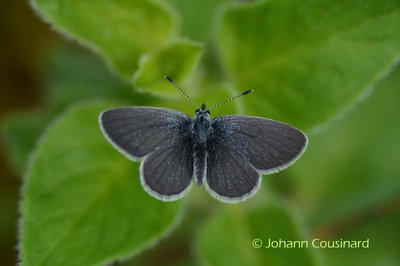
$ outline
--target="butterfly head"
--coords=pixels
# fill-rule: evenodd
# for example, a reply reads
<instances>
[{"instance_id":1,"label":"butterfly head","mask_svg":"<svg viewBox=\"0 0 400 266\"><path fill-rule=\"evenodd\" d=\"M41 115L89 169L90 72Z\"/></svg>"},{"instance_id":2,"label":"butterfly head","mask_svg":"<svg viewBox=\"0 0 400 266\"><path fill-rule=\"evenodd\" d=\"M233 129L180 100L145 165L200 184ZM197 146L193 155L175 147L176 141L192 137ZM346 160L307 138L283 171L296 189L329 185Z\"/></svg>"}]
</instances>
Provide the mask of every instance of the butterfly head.
<instances>
[{"instance_id":1,"label":"butterfly head","mask_svg":"<svg viewBox=\"0 0 400 266\"><path fill-rule=\"evenodd\" d=\"M201 106L201 108L196 110L195 113L195 118L199 118L208 119L210 118L210 113L208 109L206 109L206 107L204 103Z\"/></svg>"},{"instance_id":2,"label":"butterfly head","mask_svg":"<svg viewBox=\"0 0 400 266\"><path fill-rule=\"evenodd\" d=\"M230 101L238 98L253 92L253 90L247 90L236 96L232 97L212 106L208 109L207 110L204 102L201 106L201 108L199 108L192 98L169 76L165 76L166 79L184 94L195 107L198 108L195 112L195 118L198 119L202 119L209 120L210 118L210 111L208 110L211 110L217 107Z\"/></svg>"}]
</instances>

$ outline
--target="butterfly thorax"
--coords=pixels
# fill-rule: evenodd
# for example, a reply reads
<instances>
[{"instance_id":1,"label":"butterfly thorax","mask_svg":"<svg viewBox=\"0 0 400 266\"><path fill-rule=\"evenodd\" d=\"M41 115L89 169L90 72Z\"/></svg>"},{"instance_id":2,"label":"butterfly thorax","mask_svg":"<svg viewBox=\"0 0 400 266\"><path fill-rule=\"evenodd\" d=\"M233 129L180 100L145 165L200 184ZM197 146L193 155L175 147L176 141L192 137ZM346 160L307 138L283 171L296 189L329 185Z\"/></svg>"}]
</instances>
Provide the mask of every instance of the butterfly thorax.
<instances>
[{"instance_id":1,"label":"butterfly thorax","mask_svg":"<svg viewBox=\"0 0 400 266\"><path fill-rule=\"evenodd\" d=\"M206 148L208 137L211 134L212 130L210 116L210 112L206 109L204 103L201 108L196 110L194 118L192 122L193 147L194 165L194 177L199 187L203 182L206 175L206 167L207 155Z\"/></svg>"}]
</instances>

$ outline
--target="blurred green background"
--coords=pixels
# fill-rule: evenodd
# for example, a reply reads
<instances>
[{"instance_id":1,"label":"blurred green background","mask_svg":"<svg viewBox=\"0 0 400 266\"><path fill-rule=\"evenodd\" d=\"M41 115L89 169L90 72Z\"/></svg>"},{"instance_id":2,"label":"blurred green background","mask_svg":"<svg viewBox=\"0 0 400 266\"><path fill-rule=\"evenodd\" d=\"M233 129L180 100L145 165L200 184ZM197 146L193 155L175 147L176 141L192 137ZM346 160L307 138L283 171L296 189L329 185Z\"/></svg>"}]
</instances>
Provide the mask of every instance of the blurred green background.
<instances>
[{"instance_id":1,"label":"blurred green background","mask_svg":"<svg viewBox=\"0 0 400 266\"><path fill-rule=\"evenodd\" d=\"M32 1L35 12L26 1L2 1L0 11L0 265L14 265L19 261L27 265L184 265L400 265L400 103L400 66L400 0L337 1L287 0L254 1L116 0L82 1L40 0ZM138 164L129 161L111 147L101 134L97 122L98 113L110 107L125 105L165 106L193 115L193 106L163 79L164 75L174 76L195 99L212 105L251 87L255 93L215 109L213 116L236 113L268 117L289 123L305 131L309 137L309 146L302 158L287 170L263 178L263 184L256 196L235 205L219 203L209 196L203 188L195 188L179 202L164 203L154 199L144 192L138 180ZM269 238L276 240L370 240L369 249L319 249L313 248L276 249L254 248L251 242L256 238L267 242Z\"/></svg>"}]
</instances>

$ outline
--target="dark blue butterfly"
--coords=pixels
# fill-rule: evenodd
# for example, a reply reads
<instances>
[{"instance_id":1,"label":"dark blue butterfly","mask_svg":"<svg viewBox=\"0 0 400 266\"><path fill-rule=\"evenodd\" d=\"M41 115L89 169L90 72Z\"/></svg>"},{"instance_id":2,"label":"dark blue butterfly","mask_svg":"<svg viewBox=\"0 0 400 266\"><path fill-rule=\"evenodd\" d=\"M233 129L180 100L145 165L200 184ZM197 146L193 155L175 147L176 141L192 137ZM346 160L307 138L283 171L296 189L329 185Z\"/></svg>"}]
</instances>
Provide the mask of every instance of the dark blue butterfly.
<instances>
[{"instance_id":1,"label":"dark blue butterfly","mask_svg":"<svg viewBox=\"0 0 400 266\"><path fill-rule=\"evenodd\" d=\"M307 136L299 130L284 123L259 117L235 115L223 116L211 120L209 111L203 103L201 108L197 109L193 118L185 114L170 109L147 107L123 107L104 111L100 116L101 129L111 144L130 159L136 161L141 161L140 170L141 183L147 192L158 199L166 201L176 200L184 196L190 189L194 181L200 186L204 183L207 190L213 197L224 202L236 202L245 200L257 192L261 184L261 175L277 172L287 167L300 157L307 145ZM252 91L245 92L222 103L244 95ZM170 77L165 77L179 89ZM188 98L194 103L192 99L185 93Z\"/></svg>"}]
</instances>

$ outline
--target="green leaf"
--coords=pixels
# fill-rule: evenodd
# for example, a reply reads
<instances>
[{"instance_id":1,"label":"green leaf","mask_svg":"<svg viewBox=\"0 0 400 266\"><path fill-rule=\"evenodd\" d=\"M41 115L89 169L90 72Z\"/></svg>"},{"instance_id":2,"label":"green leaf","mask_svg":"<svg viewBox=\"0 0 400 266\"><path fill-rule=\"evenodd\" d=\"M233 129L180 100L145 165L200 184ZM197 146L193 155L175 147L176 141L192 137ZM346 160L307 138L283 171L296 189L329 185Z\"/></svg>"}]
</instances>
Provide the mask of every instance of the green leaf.
<instances>
[{"instance_id":1,"label":"green leaf","mask_svg":"<svg viewBox=\"0 0 400 266\"><path fill-rule=\"evenodd\" d=\"M400 221L400 212L395 210L392 214L386 215L384 217L380 217L375 214L363 221L363 223L352 228L339 237L346 240L364 240L369 239L369 249L351 249L347 248L343 249L324 249L324 256L327 266L342 266L344 261L346 261L346 265L359 266L391 265L392 266L398 265L400 261L400 247L399 243L400 235L398 228Z\"/></svg>"},{"instance_id":2,"label":"green leaf","mask_svg":"<svg viewBox=\"0 0 400 266\"><path fill-rule=\"evenodd\" d=\"M107 104L87 104L70 110L53 124L43 138L36 152L26 180L22 206L22 232L21 255L23 265L101 265L120 258L136 254L153 243L171 229L177 220L182 205L178 202L167 203L156 200L145 192L140 184L138 164L130 161L113 148L102 135L98 125L98 114L113 105Z\"/></svg>"},{"instance_id":3,"label":"green leaf","mask_svg":"<svg viewBox=\"0 0 400 266\"><path fill-rule=\"evenodd\" d=\"M65 46L58 46L56 50L49 53L49 57L44 59L43 76L45 105L41 108L34 111L24 112L7 115L1 122L1 135L5 142L5 146L9 155L8 159L17 172L21 172L25 171L27 160L45 126L59 113L62 112L72 104L79 102L95 99L101 99L126 101L129 104L140 104L144 105L150 102L151 97L132 92L132 88L130 84L122 81L110 73L106 66L97 57L83 49L75 49Z\"/></svg>"},{"instance_id":4,"label":"green leaf","mask_svg":"<svg viewBox=\"0 0 400 266\"><path fill-rule=\"evenodd\" d=\"M181 17L182 23L182 27L181 31L183 36L188 37L194 40L203 42L207 42L214 38L215 32L215 24L219 8L224 4L230 2L234 2L237 0L220 0L218 1L212 0L192 1L182 0L168 0L176 9Z\"/></svg>"},{"instance_id":5,"label":"green leaf","mask_svg":"<svg viewBox=\"0 0 400 266\"><path fill-rule=\"evenodd\" d=\"M268 244L268 239L275 240L307 241L300 229L297 221L293 215L289 213L287 209L277 205L271 205L244 213L244 209L240 209L239 206L225 206L230 210L225 211L213 218L202 228L199 236L198 251L201 260L207 263L207 265L269 265L273 266L278 265L317 265L313 252L311 248L280 248L282 249L265 248ZM253 247L253 244L258 245L258 248Z\"/></svg>"},{"instance_id":6,"label":"green leaf","mask_svg":"<svg viewBox=\"0 0 400 266\"><path fill-rule=\"evenodd\" d=\"M345 219L373 207L395 199L400 195L400 166L398 162L400 157L400 125L399 121L400 107L398 100L400 96L400 66L389 77L378 84L377 88L371 96L343 119L332 124L321 133L309 135L310 144L307 151L299 162L288 169L287 173L295 179L296 187L296 194L295 199L307 213L310 224L322 224Z\"/></svg>"},{"instance_id":7,"label":"green leaf","mask_svg":"<svg viewBox=\"0 0 400 266\"><path fill-rule=\"evenodd\" d=\"M148 52L162 47L172 36L175 25L174 18L169 10L158 2L147 0L141 0L127 1L121 0L111 1L107 0L89 1L36 0L33 0L33 6L38 12L57 29L67 35L77 39L78 41L100 53L121 74L126 77L131 77L136 69L140 56Z\"/></svg>"},{"instance_id":8,"label":"green leaf","mask_svg":"<svg viewBox=\"0 0 400 266\"><path fill-rule=\"evenodd\" d=\"M98 99L117 99L129 101L133 100L137 101L138 95L133 95L133 89L130 83L122 80L114 74L110 72L106 65L101 61L99 57L83 48L74 48L66 46L61 46L56 49L44 60L45 64L43 68L43 76L45 88L44 96L51 109L56 109L56 111L64 111L66 107L77 102Z\"/></svg>"},{"instance_id":9,"label":"green leaf","mask_svg":"<svg viewBox=\"0 0 400 266\"><path fill-rule=\"evenodd\" d=\"M170 95L172 92L175 96L180 93L177 89L172 86L164 77L167 75L173 77L178 82L184 81L193 71L200 57L202 51L202 47L200 44L189 41L184 41L183 40L172 43L163 49L143 59L139 69L136 73L133 81L134 87L140 91L155 93L162 95Z\"/></svg>"},{"instance_id":10,"label":"green leaf","mask_svg":"<svg viewBox=\"0 0 400 266\"><path fill-rule=\"evenodd\" d=\"M388 72L400 58L400 1L378 1L372 0L360 1L298 0L272 0L270 1L257 1L253 4L245 3L226 9L221 20L218 42L223 61L231 78L238 88L253 88L259 97L250 97L245 101L246 113L270 117L290 123L302 128L310 128L331 118L350 106L358 99L366 94L372 86Z\"/></svg>"}]
</instances>

